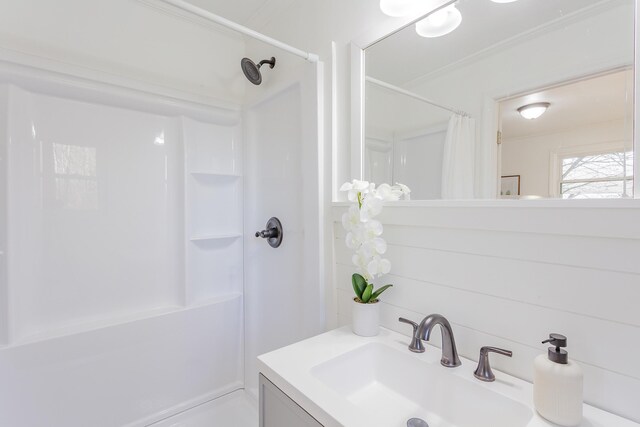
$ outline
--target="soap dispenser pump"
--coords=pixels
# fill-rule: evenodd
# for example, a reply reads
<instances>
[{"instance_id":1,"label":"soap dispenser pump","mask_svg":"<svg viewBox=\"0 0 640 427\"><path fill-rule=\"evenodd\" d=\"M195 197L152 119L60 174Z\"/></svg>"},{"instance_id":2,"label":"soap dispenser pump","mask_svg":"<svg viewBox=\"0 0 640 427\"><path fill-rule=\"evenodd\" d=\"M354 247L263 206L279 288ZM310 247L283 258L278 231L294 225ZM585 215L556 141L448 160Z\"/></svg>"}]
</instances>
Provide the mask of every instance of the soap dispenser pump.
<instances>
[{"instance_id":1,"label":"soap dispenser pump","mask_svg":"<svg viewBox=\"0 0 640 427\"><path fill-rule=\"evenodd\" d=\"M581 368L574 362L569 360L567 351L563 349L567 344L567 338L561 334L549 334L549 339L542 342L551 344L547 355L543 354L537 357L534 362L534 405L539 414L544 418L561 426L572 427L580 425L582 418L583 396L583 374Z\"/></svg>"}]
</instances>

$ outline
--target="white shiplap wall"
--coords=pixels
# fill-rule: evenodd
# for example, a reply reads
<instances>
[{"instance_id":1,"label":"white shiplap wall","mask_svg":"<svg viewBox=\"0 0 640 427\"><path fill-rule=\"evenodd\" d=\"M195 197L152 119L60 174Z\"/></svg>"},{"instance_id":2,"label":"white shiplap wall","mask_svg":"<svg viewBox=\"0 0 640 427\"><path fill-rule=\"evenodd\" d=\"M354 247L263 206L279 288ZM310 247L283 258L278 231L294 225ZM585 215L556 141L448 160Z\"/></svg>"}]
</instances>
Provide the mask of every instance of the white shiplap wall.
<instances>
[{"instance_id":1,"label":"white shiplap wall","mask_svg":"<svg viewBox=\"0 0 640 427\"><path fill-rule=\"evenodd\" d=\"M475 202L427 202L418 207L387 206L380 218L385 227L383 236L390 245L386 256L392 261L392 273L383 280L396 285L383 295L381 325L409 336L411 328L396 321L400 315L418 321L430 313L442 313L452 322L459 352L476 361L480 346L491 345L514 351L514 358L492 357L492 366L531 382L533 358L547 350L540 342L552 331L568 335L570 357L579 362L585 371L585 400L590 404L640 422L640 251L640 200L627 200L612 207L611 202L540 201L522 202L505 201L487 202L483 205ZM354 270L351 264L351 252L346 248L340 218L346 208L341 204L333 207L334 230L335 280L339 324L350 324L352 291L350 277ZM435 336L431 341L439 346L441 337ZM459 369L474 369L476 366L463 366Z\"/></svg>"}]
</instances>

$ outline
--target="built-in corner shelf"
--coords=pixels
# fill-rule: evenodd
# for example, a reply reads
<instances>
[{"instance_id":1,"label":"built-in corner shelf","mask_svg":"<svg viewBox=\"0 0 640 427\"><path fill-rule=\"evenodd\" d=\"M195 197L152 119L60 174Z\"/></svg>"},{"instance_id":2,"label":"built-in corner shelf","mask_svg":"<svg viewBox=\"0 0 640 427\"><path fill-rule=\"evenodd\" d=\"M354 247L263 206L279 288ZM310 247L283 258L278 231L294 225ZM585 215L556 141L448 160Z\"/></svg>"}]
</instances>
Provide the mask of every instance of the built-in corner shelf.
<instances>
[{"instance_id":1,"label":"built-in corner shelf","mask_svg":"<svg viewBox=\"0 0 640 427\"><path fill-rule=\"evenodd\" d=\"M242 293L243 286L242 191L243 191L242 166L242 149L239 125L224 125L200 122L190 119L183 119L183 135L186 152L185 173L185 232L187 237L185 270L186 274L185 295L186 306L193 307L229 295Z\"/></svg>"},{"instance_id":2,"label":"built-in corner shelf","mask_svg":"<svg viewBox=\"0 0 640 427\"><path fill-rule=\"evenodd\" d=\"M228 234L207 235L197 236L191 236L190 241L196 242L200 241L221 240L228 240L237 239L242 237L242 234L236 233L232 233Z\"/></svg>"}]
</instances>

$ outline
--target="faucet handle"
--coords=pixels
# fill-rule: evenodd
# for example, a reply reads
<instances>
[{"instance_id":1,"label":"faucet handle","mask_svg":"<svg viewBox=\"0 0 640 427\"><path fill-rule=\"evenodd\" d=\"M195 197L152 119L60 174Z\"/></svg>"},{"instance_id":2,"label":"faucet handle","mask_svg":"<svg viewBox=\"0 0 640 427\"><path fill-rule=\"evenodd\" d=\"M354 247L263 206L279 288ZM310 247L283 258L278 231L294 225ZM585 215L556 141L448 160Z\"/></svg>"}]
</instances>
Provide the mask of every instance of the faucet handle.
<instances>
[{"instance_id":1,"label":"faucet handle","mask_svg":"<svg viewBox=\"0 0 640 427\"><path fill-rule=\"evenodd\" d=\"M494 347L486 346L481 348L480 352L480 356L477 367L473 375L479 380L487 382L491 382L495 381L495 377L490 366L488 354L491 352L496 353L510 357L513 355L512 351Z\"/></svg>"},{"instance_id":2,"label":"faucet handle","mask_svg":"<svg viewBox=\"0 0 640 427\"><path fill-rule=\"evenodd\" d=\"M417 323L405 318L400 317L398 320L403 323L410 324L413 328L413 333L411 342L408 347L410 351L417 353L424 353L425 349L420 338L417 337L417 333L419 325Z\"/></svg>"}]
</instances>

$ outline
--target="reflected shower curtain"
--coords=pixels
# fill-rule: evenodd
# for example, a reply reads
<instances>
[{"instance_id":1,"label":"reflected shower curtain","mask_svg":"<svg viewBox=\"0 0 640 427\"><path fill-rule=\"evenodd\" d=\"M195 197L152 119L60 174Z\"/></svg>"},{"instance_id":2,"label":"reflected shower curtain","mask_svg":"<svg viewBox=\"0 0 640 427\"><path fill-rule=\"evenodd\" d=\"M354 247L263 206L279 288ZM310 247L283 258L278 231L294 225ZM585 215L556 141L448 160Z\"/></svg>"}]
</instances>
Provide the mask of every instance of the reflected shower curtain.
<instances>
[{"instance_id":1,"label":"reflected shower curtain","mask_svg":"<svg viewBox=\"0 0 640 427\"><path fill-rule=\"evenodd\" d=\"M475 119L456 114L451 117L449 123L444 146L442 181L442 199L470 199L475 197L474 191L475 171Z\"/></svg>"}]
</instances>

